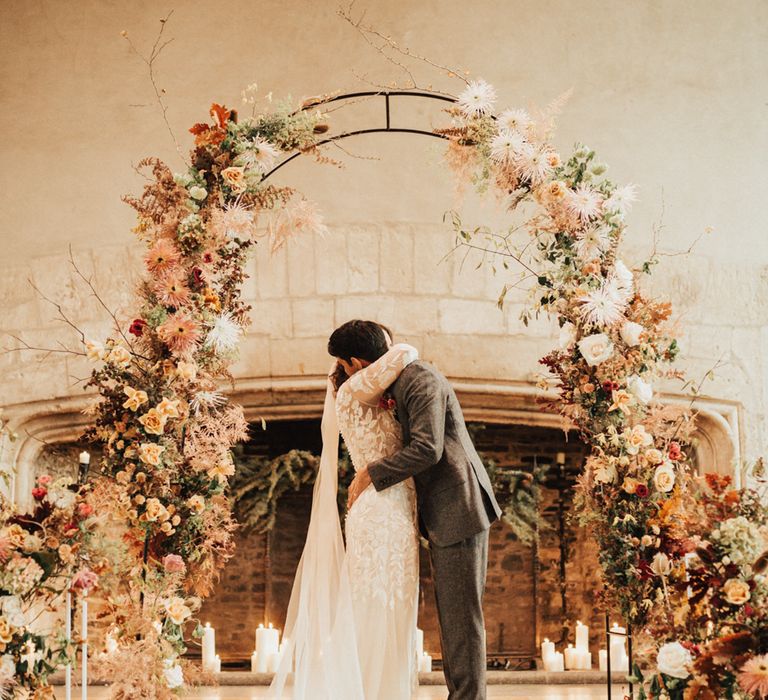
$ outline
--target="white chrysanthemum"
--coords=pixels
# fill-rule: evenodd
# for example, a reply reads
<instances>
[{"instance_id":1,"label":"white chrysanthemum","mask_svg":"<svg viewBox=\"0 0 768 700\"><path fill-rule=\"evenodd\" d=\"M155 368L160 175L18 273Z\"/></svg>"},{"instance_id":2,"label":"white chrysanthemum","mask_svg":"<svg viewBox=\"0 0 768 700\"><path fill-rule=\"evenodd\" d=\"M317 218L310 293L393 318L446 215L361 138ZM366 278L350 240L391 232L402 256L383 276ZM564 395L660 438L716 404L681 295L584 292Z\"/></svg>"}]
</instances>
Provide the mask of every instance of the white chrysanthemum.
<instances>
[{"instance_id":1,"label":"white chrysanthemum","mask_svg":"<svg viewBox=\"0 0 768 700\"><path fill-rule=\"evenodd\" d=\"M279 155L279 150L269 142L263 139L258 138L249 143L248 148L239 155L236 160L236 164L244 166L247 169L257 169L262 172L266 172L271 169Z\"/></svg>"},{"instance_id":2,"label":"white chrysanthemum","mask_svg":"<svg viewBox=\"0 0 768 700\"><path fill-rule=\"evenodd\" d=\"M490 113L496 100L496 92L492 85L481 79L475 81L471 81L462 93L458 97L458 106L466 116L472 117Z\"/></svg>"},{"instance_id":3,"label":"white chrysanthemum","mask_svg":"<svg viewBox=\"0 0 768 700\"><path fill-rule=\"evenodd\" d=\"M514 109L504 111L498 118L498 122L502 128L513 131L525 132L532 123L532 120L528 112L523 109Z\"/></svg>"},{"instance_id":4,"label":"white chrysanthemum","mask_svg":"<svg viewBox=\"0 0 768 700\"><path fill-rule=\"evenodd\" d=\"M579 217L582 221L587 221L596 217L600 210L602 199L600 193L585 185L579 185L577 188L568 194L567 203L568 209Z\"/></svg>"},{"instance_id":5,"label":"white chrysanthemum","mask_svg":"<svg viewBox=\"0 0 768 700\"><path fill-rule=\"evenodd\" d=\"M245 240L255 235L256 227L256 218L253 211L240 204L237 204L228 206L224 209L214 209L211 218L211 223L215 234L231 239L239 238Z\"/></svg>"},{"instance_id":6,"label":"white chrysanthemum","mask_svg":"<svg viewBox=\"0 0 768 700\"><path fill-rule=\"evenodd\" d=\"M508 162L514 160L523 149L525 143L524 139L519 133L510 131L506 129L502 129L494 139L490 142L491 158L498 162Z\"/></svg>"},{"instance_id":7,"label":"white chrysanthemum","mask_svg":"<svg viewBox=\"0 0 768 700\"><path fill-rule=\"evenodd\" d=\"M534 187L544 181L551 173L553 169L549 161L550 151L545 146L535 147L526 142L521 150L515 162L522 180L529 182Z\"/></svg>"},{"instance_id":8,"label":"white chrysanthemum","mask_svg":"<svg viewBox=\"0 0 768 700\"><path fill-rule=\"evenodd\" d=\"M199 415L200 411L205 408L216 408L227 403L227 399L221 392L215 391L201 391L196 393L190 404L191 409L195 412L195 415Z\"/></svg>"},{"instance_id":9,"label":"white chrysanthemum","mask_svg":"<svg viewBox=\"0 0 768 700\"><path fill-rule=\"evenodd\" d=\"M598 327L611 326L622 320L624 308L626 304L619 293L614 280L608 280L597 289L590 292L581 298L580 312L586 321Z\"/></svg>"},{"instance_id":10,"label":"white chrysanthemum","mask_svg":"<svg viewBox=\"0 0 768 700\"><path fill-rule=\"evenodd\" d=\"M604 210L615 214L622 218L630 211L632 204L637 198L635 185L627 185L616 189L604 202L603 205Z\"/></svg>"},{"instance_id":11,"label":"white chrysanthemum","mask_svg":"<svg viewBox=\"0 0 768 700\"><path fill-rule=\"evenodd\" d=\"M235 321L231 314L225 312L217 317L206 338L205 345L207 347L213 348L216 353L228 352L234 350L238 342L243 331L242 327Z\"/></svg>"},{"instance_id":12,"label":"white chrysanthemum","mask_svg":"<svg viewBox=\"0 0 768 700\"><path fill-rule=\"evenodd\" d=\"M577 233L574 246L576 251L577 257L582 261L589 261L599 257L609 249L611 241L608 228L604 226L595 226Z\"/></svg>"}]
</instances>

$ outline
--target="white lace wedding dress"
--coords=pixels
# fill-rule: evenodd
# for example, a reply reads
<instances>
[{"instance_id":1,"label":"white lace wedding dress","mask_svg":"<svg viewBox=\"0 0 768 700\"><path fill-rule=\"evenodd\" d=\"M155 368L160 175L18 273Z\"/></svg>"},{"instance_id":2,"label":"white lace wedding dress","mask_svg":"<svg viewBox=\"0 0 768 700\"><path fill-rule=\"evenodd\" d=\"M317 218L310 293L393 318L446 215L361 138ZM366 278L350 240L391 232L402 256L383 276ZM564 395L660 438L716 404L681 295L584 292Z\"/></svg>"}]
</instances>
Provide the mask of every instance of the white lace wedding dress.
<instances>
[{"instance_id":1,"label":"white lace wedding dress","mask_svg":"<svg viewBox=\"0 0 768 700\"><path fill-rule=\"evenodd\" d=\"M312 512L304 550L297 571L286 618L282 658L267 697L296 700L409 700L417 684L416 628L418 597L418 538L414 485L410 479L377 493L372 485L362 493L346 516L346 552L344 547L337 507L338 443L341 430L356 470L397 451L402 445L401 428L392 409L381 404L384 393L408 364L418 358L416 350L406 345L395 345L380 359L355 374L341 386L336 397L329 385L323 417L323 452L313 493Z\"/></svg>"},{"instance_id":2,"label":"white lace wedding dress","mask_svg":"<svg viewBox=\"0 0 768 700\"><path fill-rule=\"evenodd\" d=\"M357 633L357 640L365 700L408 700L417 682L416 634L419 568L415 489L411 478L378 493L372 485L363 492L347 514L346 521L347 561ZM382 396L406 365L416 358L415 350L408 345L395 345L384 357L355 374L340 387L336 401L338 423L356 471L381 458L392 455L402 447L402 432L393 409L381 405Z\"/></svg>"}]
</instances>

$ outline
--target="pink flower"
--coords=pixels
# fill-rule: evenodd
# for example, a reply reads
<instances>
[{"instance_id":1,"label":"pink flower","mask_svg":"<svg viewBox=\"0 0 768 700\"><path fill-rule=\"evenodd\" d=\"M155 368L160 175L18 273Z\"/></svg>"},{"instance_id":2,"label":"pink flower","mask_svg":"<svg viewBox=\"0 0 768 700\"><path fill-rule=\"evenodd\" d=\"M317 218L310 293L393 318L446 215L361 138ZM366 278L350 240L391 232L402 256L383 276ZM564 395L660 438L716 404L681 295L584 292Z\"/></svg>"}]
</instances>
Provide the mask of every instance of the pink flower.
<instances>
[{"instance_id":1,"label":"pink flower","mask_svg":"<svg viewBox=\"0 0 768 700\"><path fill-rule=\"evenodd\" d=\"M158 333L160 337L174 354L179 355L183 355L192 350L200 339L200 332L198 324L190 317L181 313L177 313L170 316L158 329Z\"/></svg>"},{"instance_id":2,"label":"pink flower","mask_svg":"<svg viewBox=\"0 0 768 700\"><path fill-rule=\"evenodd\" d=\"M0 537L0 562L5 562L10 558L12 550L14 549L10 539L7 537Z\"/></svg>"},{"instance_id":3,"label":"pink flower","mask_svg":"<svg viewBox=\"0 0 768 700\"><path fill-rule=\"evenodd\" d=\"M671 460L676 461L680 459L682 455L682 452L680 444L676 442L670 442L668 448L668 455Z\"/></svg>"},{"instance_id":4,"label":"pink flower","mask_svg":"<svg viewBox=\"0 0 768 700\"><path fill-rule=\"evenodd\" d=\"M748 693L754 694L758 697L763 698L768 697L768 653L760 656L756 656L749 660L742 666L738 675L738 682L742 689Z\"/></svg>"},{"instance_id":5,"label":"pink flower","mask_svg":"<svg viewBox=\"0 0 768 700\"><path fill-rule=\"evenodd\" d=\"M92 505L87 503L83 502L78 505L78 514L84 518L88 517L94 513L94 509Z\"/></svg>"},{"instance_id":6,"label":"pink flower","mask_svg":"<svg viewBox=\"0 0 768 700\"><path fill-rule=\"evenodd\" d=\"M46 488L41 487L37 487L31 490L32 495L34 499L38 501L42 501L48 493Z\"/></svg>"},{"instance_id":7,"label":"pink flower","mask_svg":"<svg viewBox=\"0 0 768 700\"><path fill-rule=\"evenodd\" d=\"M178 251L171 241L164 239L159 239L148 252L145 258L145 261L149 270L157 274L161 274L174 267L180 261L180 255Z\"/></svg>"},{"instance_id":8,"label":"pink flower","mask_svg":"<svg viewBox=\"0 0 768 700\"><path fill-rule=\"evenodd\" d=\"M98 575L94 572L87 568L80 571L72 578L71 589L79 589L87 592L92 588L96 586L98 582Z\"/></svg>"},{"instance_id":9,"label":"pink flower","mask_svg":"<svg viewBox=\"0 0 768 700\"><path fill-rule=\"evenodd\" d=\"M165 571L169 573L184 572L186 569L186 565L182 557L176 554L168 554L163 558L162 563Z\"/></svg>"},{"instance_id":10,"label":"pink flower","mask_svg":"<svg viewBox=\"0 0 768 700\"><path fill-rule=\"evenodd\" d=\"M52 477L49 475L42 475L37 478L37 482L39 486L44 487L48 485L52 482Z\"/></svg>"}]
</instances>

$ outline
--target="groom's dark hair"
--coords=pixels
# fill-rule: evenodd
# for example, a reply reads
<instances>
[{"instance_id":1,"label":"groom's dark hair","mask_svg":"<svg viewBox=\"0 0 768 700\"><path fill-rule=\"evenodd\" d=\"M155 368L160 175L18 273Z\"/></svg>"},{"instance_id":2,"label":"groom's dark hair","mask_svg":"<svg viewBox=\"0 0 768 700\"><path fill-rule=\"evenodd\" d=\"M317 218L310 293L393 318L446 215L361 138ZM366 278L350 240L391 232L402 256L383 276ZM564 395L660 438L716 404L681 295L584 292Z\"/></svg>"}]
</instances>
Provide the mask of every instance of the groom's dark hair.
<instances>
[{"instance_id":1,"label":"groom's dark hair","mask_svg":"<svg viewBox=\"0 0 768 700\"><path fill-rule=\"evenodd\" d=\"M392 333L388 328L376 322L361 320L352 320L337 328L331 335L328 342L328 351L330 355L343 359L348 362L354 357L373 363L388 351L388 341L387 334L392 340Z\"/></svg>"}]
</instances>

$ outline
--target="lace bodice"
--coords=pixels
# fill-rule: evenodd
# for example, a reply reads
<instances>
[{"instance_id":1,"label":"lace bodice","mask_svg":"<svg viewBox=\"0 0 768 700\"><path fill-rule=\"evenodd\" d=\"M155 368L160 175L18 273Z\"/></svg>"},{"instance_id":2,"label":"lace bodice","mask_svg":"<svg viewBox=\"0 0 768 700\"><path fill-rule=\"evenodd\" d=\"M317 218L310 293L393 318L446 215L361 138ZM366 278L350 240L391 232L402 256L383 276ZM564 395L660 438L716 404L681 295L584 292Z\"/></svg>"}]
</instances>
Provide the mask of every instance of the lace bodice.
<instances>
[{"instance_id":1,"label":"lace bodice","mask_svg":"<svg viewBox=\"0 0 768 700\"><path fill-rule=\"evenodd\" d=\"M413 597L418 585L418 560L415 500L415 490L412 480L408 479L380 492L371 485L360 496L348 513L346 523L348 563L351 577L353 596L358 600L371 600L393 611L397 603ZM336 401L338 423L356 471L383 457L392 455L402 447L402 432L393 409L380 403L384 394L406 366L418 357L415 349L406 345L395 345L382 358L355 374L340 387Z\"/></svg>"},{"instance_id":2,"label":"lace bodice","mask_svg":"<svg viewBox=\"0 0 768 700\"><path fill-rule=\"evenodd\" d=\"M407 345L401 344L394 346L380 359L355 374L340 387L336 401L338 423L356 471L381 458L389 456L401 448L402 432L393 409L381 405L381 398L406 366L418 357L415 349Z\"/></svg>"}]
</instances>

